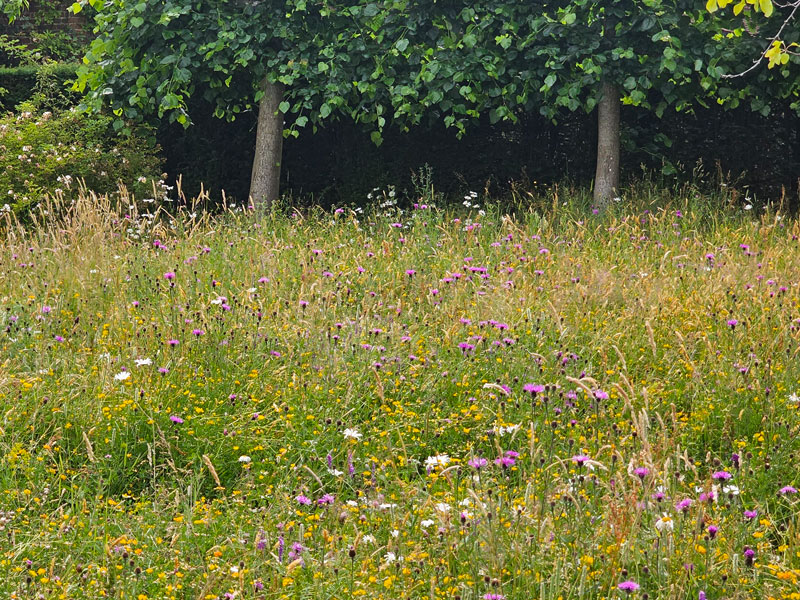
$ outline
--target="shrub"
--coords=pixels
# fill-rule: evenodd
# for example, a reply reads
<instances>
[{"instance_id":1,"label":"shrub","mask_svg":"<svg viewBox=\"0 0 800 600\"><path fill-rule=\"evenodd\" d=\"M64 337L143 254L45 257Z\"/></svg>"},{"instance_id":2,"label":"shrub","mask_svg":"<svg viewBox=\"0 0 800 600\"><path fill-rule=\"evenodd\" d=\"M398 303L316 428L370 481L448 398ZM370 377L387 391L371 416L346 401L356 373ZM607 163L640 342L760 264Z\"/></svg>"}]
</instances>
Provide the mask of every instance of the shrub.
<instances>
[{"instance_id":1,"label":"shrub","mask_svg":"<svg viewBox=\"0 0 800 600\"><path fill-rule=\"evenodd\" d=\"M27 65L8 68L0 67L0 81L4 90L0 95L0 112L12 110L21 103L34 100L37 95L43 96L36 101L42 110L51 110L55 108L64 108L75 105L80 96L69 91L67 82L74 78L77 64L51 64L42 65Z\"/></svg>"},{"instance_id":2,"label":"shrub","mask_svg":"<svg viewBox=\"0 0 800 600\"><path fill-rule=\"evenodd\" d=\"M157 195L163 196L166 189L161 176L162 160L159 155L159 147L149 140L148 129L126 138L112 134L111 119L104 116L90 116L73 111L37 113L32 104L22 104L19 113L0 118L0 194L3 198L0 205L22 217L45 196L73 195L82 184L99 193L114 194L124 185L137 201L147 204Z\"/></svg>"}]
</instances>

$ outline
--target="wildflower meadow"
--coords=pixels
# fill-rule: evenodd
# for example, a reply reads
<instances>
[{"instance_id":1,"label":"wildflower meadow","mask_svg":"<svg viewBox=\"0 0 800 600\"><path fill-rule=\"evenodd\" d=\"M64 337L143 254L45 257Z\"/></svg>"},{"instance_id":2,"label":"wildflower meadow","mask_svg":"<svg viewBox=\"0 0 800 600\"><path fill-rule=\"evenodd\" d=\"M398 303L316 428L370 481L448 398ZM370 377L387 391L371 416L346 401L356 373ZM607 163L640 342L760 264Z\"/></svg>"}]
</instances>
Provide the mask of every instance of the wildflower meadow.
<instances>
[{"instance_id":1,"label":"wildflower meadow","mask_svg":"<svg viewBox=\"0 0 800 600\"><path fill-rule=\"evenodd\" d=\"M419 202L401 211L389 198L374 210L236 212L213 216L187 208L168 211L124 203L120 209L87 194L23 226L4 213L0 259L0 404L0 597L16 599L436 599L488 600L800 598L800 477L797 466L800 428L800 224L773 209L707 208L689 196L651 205L626 202L597 215L570 205L513 210L469 196L456 211Z\"/></svg>"}]
</instances>

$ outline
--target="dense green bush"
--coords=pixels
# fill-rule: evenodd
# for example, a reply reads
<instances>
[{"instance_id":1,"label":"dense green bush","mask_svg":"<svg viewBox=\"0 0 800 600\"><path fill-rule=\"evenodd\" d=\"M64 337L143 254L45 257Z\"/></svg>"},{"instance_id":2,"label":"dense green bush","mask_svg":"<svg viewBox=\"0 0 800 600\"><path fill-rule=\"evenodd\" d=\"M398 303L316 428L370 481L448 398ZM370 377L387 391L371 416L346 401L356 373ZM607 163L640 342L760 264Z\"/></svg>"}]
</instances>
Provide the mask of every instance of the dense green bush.
<instances>
[{"instance_id":1,"label":"dense green bush","mask_svg":"<svg viewBox=\"0 0 800 600\"><path fill-rule=\"evenodd\" d=\"M116 137L111 130L111 119L104 116L89 116L72 111L36 113L32 104L22 104L17 114L9 114L0 120L0 197L0 206L22 216L46 196L73 194L82 185L98 193L115 193L122 184L140 201L146 204L166 192L161 175L162 161L159 155L159 147L142 136Z\"/></svg>"},{"instance_id":2,"label":"dense green bush","mask_svg":"<svg viewBox=\"0 0 800 600\"><path fill-rule=\"evenodd\" d=\"M75 78L77 64L68 64L53 63L42 65L26 65L8 68L0 67L0 85L4 90L0 95L0 112L10 111L23 102L33 100L36 94L44 94L37 102L42 110L50 110L68 107L77 103L79 96L69 90L67 82Z\"/></svg>"}]
</instances>

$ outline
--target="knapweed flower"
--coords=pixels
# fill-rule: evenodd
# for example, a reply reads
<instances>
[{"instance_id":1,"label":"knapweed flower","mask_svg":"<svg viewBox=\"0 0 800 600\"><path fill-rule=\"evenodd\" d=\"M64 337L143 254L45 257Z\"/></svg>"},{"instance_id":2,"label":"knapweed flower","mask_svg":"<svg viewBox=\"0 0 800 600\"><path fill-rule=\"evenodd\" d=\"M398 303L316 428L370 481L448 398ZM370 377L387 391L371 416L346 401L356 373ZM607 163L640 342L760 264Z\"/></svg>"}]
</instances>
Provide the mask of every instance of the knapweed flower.
<instances>
[{"instance_id":1,"label":"knapweed flower","mask_svg":"<svg viewBox=\"0 0 800 600\"><path fill-rule=\"evenodd\" d=\"M180 424L184 423L184 419L183 419L179 416L175 415L171 415L170 417L170 421L176 424Z\"/></svg>"},{"instance_id":2,"label":"knapweed flower","mask_svg":"<svg viewBox=\"0 0 800 600\"><path fill-rule=\"evenodd\" d=\"M726 471L717 471L712 474L712 479L719 481L724 480L728 480L732 478L732 474Z\"/></svg>"},{"instance_id":3,"label":"knapweed flower","mask_svg":"<svg viewBox=\"0 0 800 600\"><path fill-rule=\"evenodd\" d=\"M634 469L633 473L642 480L648 475L649 471L650 470L645 467L638 467Z\"/></svg>"},{"instance_id":4,"label":"knapweed flower","mask_svg":"<svg viewBox=\"0 0 800 600\"><path fill-rule=\"evenodd\" d=\"M167 344L172 347L179 345L179 340L175 339L171 339L169 340L168 340Z\"/></svg>"},{"instance_id":5,"label":"knapweed flower","mask_svg":"<svg viewBox=\"0 0 800 600\"><path fill-rule=\"evenodd\" d=\"M714 539L716 536L718 532L718 527L714 525L709 525L707 529L710 539Z\"/></svg>"},{"instance_id":6,"label":"knapweed flower","mask_svg":"<svg viewBox=\"0 0 800 600\"><path fill-rule=\"evenodd\" d=\"M306 496L301 494L297 496L296 496L295 500L301 505L309 505L313 502Z\"/></svg>"},{"instance_id":7,"label":"knapweed flower","mask_svg":"<svg viewBox=\"0 0 800 600\"><path fill-rule=\"evenodd\" d=\"M495 593L488 593L483 595L483 600L505 600L505 596L503 594Z\"/></svg>"},{"instance_id":8,"label":"knapweed flower","mask_svg":"<svg viewBox=\"0 0 800 600\"><path fill-rule=\"evenodd\" d=\"M629 581L624 581L618 584L617 588L627 593L630 593L640 589L640 585L633 581L627 580Z\"/></svg>"},{"instance_id":9,"label":"knapweed flower","mask_svg":"<svg viewBox=\"0 0 800 600\"><path fill-rule=\"evenodd\" d=\"M176 275L174 272L165 272L163 276L166 280L170 281L175 279Z\"/></svg>"},{"instance_id":10,"label":"knapweed flower","mask_svg":"<svg viewBox=\"0 0 800 600\"><path fill-rule=\"evenodd\" d=\"M591 460L589 456L585 455L576 455L571 457L572 462L573 462L579 465L582 465Z\"/></svg>"},{"instance_id":11,"label":"knapweed flower","mask_svg":"<svg viewBox=\"0 0 800 600\"><path fill-rule=\"evenodd\" d=\"M479 470L484 467L488 464L488 459L481 457L477 457L469 460L467 464L474 469Z\"/></svg>"},{"instance_id":12,"label":"knapweed flower","mask_svg":"<svg viewBox=\"0 0 800 600\"><path fill-rule=\"evenodd\" d=\"M544 392L545 388L544 385L538 384L529 383L523 385L523 391L532 395L535 396L540 393Z\"/></svg>"},{"instance_id":13,"label":"knapweed flower","mask_svg":"<svg viewBox=\"0 0 800 600\"><path fill-rule=\"evenodd\" d=\"M693 503L693 500L686 498L676 503L675 507L677 511L685 513L690 509Z\"/></svg>"},{"instance_id":14,"label":"knapweed flower","mask_svg":"<svg viewBox=\"0 0 800 600\"><path fill-rule=\"evenodd\" d=\"M727 325L732 328L730 329L735 329L736 325L738 324L738 320L736 319L730 319L728 320L727 321Z\"/></svg>"},{"instance_id":15,"label":"knapweed flower","mask_svg":"<svg viewBox=\"0 0 800 600\"><path fill-rule=\"evenodd\" d=\"M333 495L329 494L325 494L317 500L317 504L321 506L326 505L332 504L335 502L335 498Z\"/></svg>"},{"instance_id":16,"label":"knapweed flower","mask_svg":"<svg viewBox=\"0 0 800 600\"><path fill-rule=\"evenodd\" d=\"M496 465L500 466L504 469L509 468L514 465L516 461L513 457L507 456L503 456L498 458L494 461Z\"/></svg>"},{"instance_id":17,"label":"knapweed flower","mask_svg":"<svg viewBox=\"0 0 800 600\"><path fill-rule=\"evenodd\" d=\"M754 561L755 553L753 549L749 547L745 547L743 554L745 558L745 561L748 566L752 566Z\"/></svg>"},{"instance_id":18,"label":"knapweed flower","mask_svg":"<svg viewBox=\"0 0 800 600\"><path fill-rule=\"evenodd\" d=\"M199 337L205 335L205 331L201 329L193 329L192 334L197 337Z\"/></svg>"},{"instance_id":19,"label":"knapweed flower","mask_svg":"<svg viewBox=\"0 0 800 600\"><path fill-rule=\"evenodd\" d=\"M743 514L744 514L744 518L748 520L752 520L756 519L758 514L757 511L753 510L745 510Z\"/></svg>"},{"instance_id":20,"label":"knapweed flower","mask_svg":"<svg viewBox=\"0 0 800 600\"><path fill-rule=\"evenodd\" d=\"M787 485L780 489L779 492L782 495L786 495L795 494L799 491L796 488L790 485Z\"/></svg>"}]
</instances>

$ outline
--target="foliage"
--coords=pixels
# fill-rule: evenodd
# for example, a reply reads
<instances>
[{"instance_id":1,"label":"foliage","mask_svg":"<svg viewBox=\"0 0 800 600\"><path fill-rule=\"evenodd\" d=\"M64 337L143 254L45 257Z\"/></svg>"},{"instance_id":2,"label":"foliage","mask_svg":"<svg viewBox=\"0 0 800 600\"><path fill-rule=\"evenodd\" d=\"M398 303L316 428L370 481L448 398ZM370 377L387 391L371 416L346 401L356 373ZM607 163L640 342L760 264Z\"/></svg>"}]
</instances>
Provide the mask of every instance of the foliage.
<instances>
[{"instance_id":1,"label":"foliage","mask_svg":"<svg viewBox=\"0 0 800 600\"><path fill-rule=\"evenodd\" d=\"M32 104L22 104L17 114L9 114L0 120L0 195L10 211L21 215L27 213L47 196L75 197L79 188L84 185L103 193L114 193L120 185L127 186L139 201L154 195L154 187L161 189L161 160L158 156L158 149L141 137L135 136L120 138L110 135L110 118L101 116L86 116L73 111L57 112L37 112L40 108Z\"/></svg>"},{"instance_id":2,"label":"foliage","mask_svg":"<svg viewBox=\"0 0 800 600\"><path fill-rule=\"evenodd\" d=\"M77 62L83 55L87 45L73 34L61 31L37 31L32 34L31 38L33 46L40 55L45 59L58 62Z\"/></svg>"},{"instance_id":3,"label":"foliage","mask_svg":"<svg viewBox=\"0 0 800 600\"><path fill-rule=\"evenodd\" d=\"M233 119L243 111L252 110L260 98L259 83L264 77L289 87L281 110L296 117L287 125L290 130L324 120L340 109L353 106L350 101L355 73L373 70L376 57L353 23L358 11L347 9L347 3L294 1L234 2L174 0L133 3L116 0L105 2L82 0L73 7L78 12L88 4L98 9L95 19L97 36L87 51L87 65L79 70L78 88L87 93L85 106L94 110L108 105L118 118L114 127L125 128L124 119L137 119L154 115L184 124L191 123L186 101L195 93L214 105L217 116ZM365 11L374 16L379 10L373 2Z\"/></svg>"},{"instance_id":4,"label":"foliage","mask_svg":"<svg viewBox=\"0 0 800 600\"><path fill-rule=\"evenodd\" d=\"M0 68L10 68L22 66L29 66L40 63L42 57L35 49L31 49L26 45L11 37L5 34L0 34Z\"/></svg>"},{"instance_id":5,"label":"foliage","mask_svg":"<svg viewBox=\"0 0 800 600\"><path fill-rule=\"evenodd\" d=\"M4 0L0 5L0 14L4 15L12 22L16 19L23 10L27 8L29 4L29 0Z\"/></svg>"},{"instance_id":6,"label":"foliage","mask_svg":"<svg viewBox=\"0 0 800 600\"><path fill-rule=\"evenodd\" d=\"M24 66L15 68L0 68L0 79L6 89L6 93L0 96L0 110L12 110L18 105L24 102L33 101L44 109L63 108L74 106L80 98L68 88L68 82L75 79L77 64L52 64Z\"/></svg>"},{"instance_id":7,"label":"foliage","mask_svg":"<svg viewBox=\"0 0 800 600\"><path fill-rule=\"evenodd\" d=\"M729 29L726 37L731 38L746 36L753 38L760 44L758 51L752 54L755 58L750 65L733 75L737 77L747 74L759 67L766 58L768 70L778 67L783 77L789 77L791 71L787 68L790 62L799 62L800 34L796 27L791 27L800 8L800 1L796 0L774 4L771 0L708 0L706 8L712 14L733 4L732 15L738 18L737 27ZM730 20L718 15L718 19Z\"/></svg>"},{"instance_id":8,"label":"foliage","mask_svg":"<svg viewBox=\"0 0 800 600\"><path fill-rule=\"evenodd\" d=\"M514 218L492 206L444 212L421 203L407 212L388 203L376 212L273 213L258 221L230 213L216 220L188 209L155 220L146 239L132 237L137 225L126 207L110 208L102 199L81 197L62 220L45 220L39 230L21 230L8 220L0 259L3 339L6 348L0 403L5 418L0 446L0 516L5 542L0 581L10 596L33 597L52 589L72 600L102 598L455 598L522 600L656 598L781 598L797 591L800 512L796 458L800 450L798 244L799 224L771 211L702 198L693 190L654 199L642 188L603 216L583 211L580 198L546 196ZM628 580L641 589L630 595L618 587Z\"/></svg>"}]
</instances>

